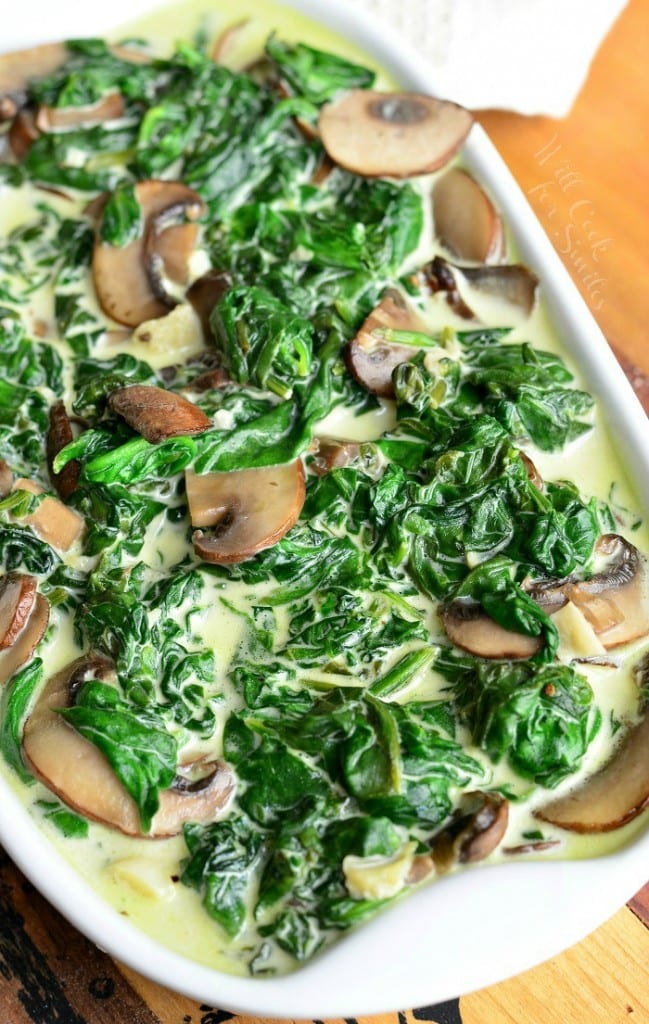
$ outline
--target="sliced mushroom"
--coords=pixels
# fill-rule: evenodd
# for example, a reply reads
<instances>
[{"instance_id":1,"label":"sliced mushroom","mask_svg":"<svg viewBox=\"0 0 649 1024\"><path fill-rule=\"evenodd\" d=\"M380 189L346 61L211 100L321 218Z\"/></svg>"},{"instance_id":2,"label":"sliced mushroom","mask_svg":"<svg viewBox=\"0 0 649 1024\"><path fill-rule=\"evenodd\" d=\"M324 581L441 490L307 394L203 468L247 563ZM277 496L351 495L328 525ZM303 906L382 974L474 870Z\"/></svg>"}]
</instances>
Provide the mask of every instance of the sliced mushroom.
<instances>
[{"instance_id":1,"label":"sliced mushroom","mask_svg":"<svg viewBox=\"0 0 649 1024\"><path fill-rule=\"evenodd\" d=\"M62 41L42 45L29 49L4 54L0 56L0 100L14 102L14 112L25 103L29 82L33 79L46 76L61 66L68 56L68 49Z\"/></svg>"},{"instance_id":2,"label":"sliced mushroom","mask_svg":"<svg viewBox=\"0 0 649 1024\"><path fill-rule=\"evenodd\" d=\"M474 289L500 299L517 308L526 317L531 315L535 305L539 281L536 275L524 264L505 264L499 266L463 267L456 268Z\"/></svg>"},{"instance_id":3,"label":"sliced mushroom","mask_svg":"<svg viewBox=\"0 0 649 1024\"><path fill-rule=\"evenodd\" d=\"M423 320L406 302L400 292L395 289L388 289L379 304L367 317L356 336L349 344L347 351L347 363L352 374L365 389L380 396L394 397L392 375L396 366L413 359L419 350L415 347L387 342L382 336L382 332L392 330L420 332L430 336L430 329Z\"/></svg>"},{"instance_id":4,"label":"sliced mushroom","mask_svg":"<svg viewBox=\"0 0 649 1024\"><path fill-rule=\"evenodd\" d=\"M79 127L85 128L98 125L122 117L125 112L124 100L121 94L117 92L110 92L91 105L64 107L60 108L42 105L38 109L35 121L36 128L42 132L48 132L64 130Z\"/></svg>"},{"instance_id":5,"label":"sliced mushroom","mask_svg":"<svg viewBox=\"0 0 649 1024\"><path fill-rule=\"evenodd\" d=\"M31 607L31 611L20 630L16 633L10 646L5 647L0 653L0 685L6 683L18 669L28 662L43 637L49 621L50 607L46 598L41 593L36 593Z\"/></svg>"},{"instance_id":6,"label":"sliced mushroom","mask_svg":"<svg viewBox=\"0 0 649 1024\"><path fill-rule=\"evenodd\" d=\"M24 627L32 611L36 597L37 581L35 577L14 571L0 577L0 652L12 646L18 635Z\"/></svg>"},{"instance_id":7,"label":"sliced mushroom","mask_svg":"<svg viewBox=\"0 0 649 1024\"><path fill-rule=\"evenodd\" d=\"M221 761L215 761L210 774L197 785L183 788L182 782L160 793L160 807L153 819L150 831L143 834L137 806L120 781L99 749L73 729L56 710L74 705L77 690L89 679L111 680L115 674L112 663L101 654L93 653L83 656L64 668L48 681L25 725L23 737L23 750L26 761L34 774L66 804L87 817L134 836L161 837L177 834L186 821L215 821L227 805L234 788L234 779L230 768Z\"/></svg>"},{"instance_id":8,"label":"sliced mushroom","mask_svg":"<svg viewBox=\"0 0 649 1024\"><path fill-rule=\"evenodd\" d=\"M542 477L535 464L528 455L521 451L519 455L524 465L529 480L537 489L542 490L544 489L544 482Z\"/></svg>"},{"instance_id":9,"label":"sliced mushroom","mask_svg":"<svg viewBox=\"0 0 649 1024\"><path fill-rule=\"evenodd\" d=\"M187 300L192 306L200 319L205 340L207 342L214 338L210 322L212 311L232 285L232 279L226 271L214 269L210 270L194 281L187 291L186 296Z\"/></svg>"},{"instance_id":10,"label":"sliced mushroom","mask_svg":"<svg viewBox=\"0 0 649 1024\"><path fill-rule=\"evenodd\" d=\"M649 804L649 705L641 722L630 730L609 762L577 788L550 802L535 812L538 818L567 830L580 833L595 833L611 831L620 827L637 817Z\"/></svg>"},{"instance_id":11,"label":"sliced mushroom","mask_svg":"<svg viewBox=\"0 0 649 1024\"><path fill-rule=\"evenodd\" d=\"M538 278L524 264L506 264L495 266L457 266L437 255L431 262L423 267L421 272L427 285L433 293L440 291L447 292L447 300L452 309L462 317L468 319L476 319L476 313L466 302L462 294L462 284L467 284L477 291L501 300L516 308L524 317L529 317L535 305L538 285Z\"/></svg>"},{"instance_id":12,"label":"sliced mushroom","mask_svg":"<svg viewBox=\"0 0 649 1024\"><path fill-rule=\"evenodd\" d=\"M237 563L253 557L256 553L277 543L297 521L305 499L305 478L301 459L286 465L197 475L186 471L186 486L191 522L196 529L192 538L195 551L202 560L219 564ZM204 528L211 528L209 533L204 532Z\"/></svg>"},{"instance_id":13,"label":"sliced mushroom","mask_svg":"<svg viewBox=\"0 0 649 1024\"><path fill-rule=\"evenodd\" d=\"M602 535L597 544L595 552L606 557L607 563L604 569L585 581L567 584L566 594L589 621L604 647L608 650L649 633L649 609L646 574L642 557L635 547L618 534Z\"/></svg>"},{"instance_id":14,"label":"sliced mushroom","mask_svg":"<svg viewBox=\"0 0 649 1024\"><path fill-rule=\"evenodd\" d=\"M45 77L60 68L70 56L67 46L64 42L54 42L0 55L0 105L8 120L26 101L29 84L33 80ZM140 50L124 45L110 47L114 56L134 64L149 62L150 58Z\"/></svg>"},{"instance_id":15,"label":"sliced mushroom","mask_svg":"<svg viewBox=\"0 0 649 1024\"><path fill-rule=\"evenodd\" d=\"M62 551L68 551L82 534L85 524L82 516L56 498L48 495L40 503L35 511L21 520L31 527L41 539L56 549ZM14 490L23 490L35 495L43 494L43 488L33 481L23 478L18 478L14 483Z\"/></svg>"},{"instance_id":16,"label":"sliced mushroom","mask_svg":"<svg viewBox=\"0 0 649 1024\"><path fill-rule=\"evenodd\" d=\"M316 476L323 476L335 469L343 468L352 464L361 457L361 446L360 442L338 440L333 438L316 438L317 448L309 467Z\"/></svg>"},{"instance_id":17,"label":"sliced mushroom","mask_svg":"<svg viewBox=\"0 0 649 1024\"><path fill-rule=\"evenodd\" d=\"M149 218L145 229L143 249L144 262L151 287L155 295L169 307L173 307L184 292L189 279L190 267L190 260L196 246L199 230L198 224L184 221L187 216L193 221L205 211L202 202L196 203L192 201L179 203L164 210L159 215Z\"/></svg>"},{"instance_id":18,"label":"sliced mushroom","mask_svg":"<svg viewBox=\"0 0 649 1024\"><path fill-rule=\"evenodd\" d=\"M508 823L509 805L507 800L499 794L474 791L463 795L460 805L445 828L433 838L432 855L438 872L449 871L456 863L473 863L483 860L491 854L499 844L505 834Z\"/></svg>"},{"instance_id":19,"label":"sliced mushroom","mask_svg":"<svg viewBox=\"0 0 649 1024\"><path fill-rule=\"evenodd\" d=\"M460 293L457 280L454 272L455 268L440 256L435 256L431 261L422 267L421 272L424 282L432 294L436 294L440 292L446 293L446 301L453 311L459 316L465 319L476 319L476 315L470 306L465 302Z\"/></svg>"},{"instance_id":20,"label":"sliced mushroom","mask_svg":"<svg viewBox=\"0 0 649 1024\"><path fill-rule=\"evenodd\" d=\"M79 460L70 460L59 473L55 473L53 469L54 460L61 450L73 441L73 434L72 427L63 402L59 400L50 407L49 418L49 428L46 440L46 453L50 479L58 494L65 502L77 487L81 469Z\"/></svg>"},{"instance_id":21,"label":"sliced mushroom","mask_svg":"<svg viewBox=\"0 0 649 1024\"><path fill-rule=\"evenodd\" d=\"M460 259L482 263L498 262L504 256L505 236L503 223L493 204L482 188L468 172L459 168L452 168L436 181L432 192L434 220L436 233L442 244Z\"/></svg>"},{"instance_id":22,"label":"sliced mushroom","mask_svg":"<svg viewBox=\"0 0 649 1024\"><path fill-rule=\"evenodd\" d=\"M39 137L40 133L36 126L34 115L30 110L25 109L18 112L11 125L8 135L9 146L13 155L18 161L22 161L26 155L33 142Z\"/></svg>"},{"instance_id":23,"label":"sliced mushroom","mask_svg":"<svg viewBox=\"0 0 649 1024\"><path fill-rule=\"evenodd\" d=\"M473 117L466 109L454 103L415 93L386 93L359 89L349 91L322 108L318 123L319 133L326 151L334 162L350 171L369 177L388 176L399 178L427 173L442 167L461 147L473 123Z\"/></svg>"},{"instance_id":24,"label":"sliced mushroom","mask_svg":"<svg viewBox=\"0 0 649 1024\"><path fill-rule=\"evenodd\" d=\"M99 302L104 312L122 324L135 327L145 321L164 316L174 302L164 301L155 293L149 272L152 266L152 259L156 254L156 244L152 243L149 228L166 210L183 208L188 219L195 219L202 214L204 208L201 198L181 182L171 181L149 180L140 182L135 187L135 194L141 209L144 229L140 237L122 247L102 242L99 233L94 248L92 264L94 284ZM155 239L162 240L165 232L161 232Z\"/></svg>"},{"instance_id":25,"label":"sliced mushroom","mask_svg":"<svg viewBox=\"0 0 649 1024\"><path fill-rule=\"evenodd\" d=\"M190 436L202 433L213 425L211 421L200 408L179 394L153 386L136 384L115 390L109 397L108 403L112 410L122 416L131 427L152 444L157 444L169 438L177 436Z\"/></svg>"},{"instance_id":26,"label":"sliced mushroom","mask_svg":"<svg viewBox=\"0 0 649 1024\"><path fill-rule=\"evenodd\" d=\"M543 641L541 637L533 637L505 629L493 620L483 609L480 603L471 599L458 598L441 607L440 616L449 639L458 647L472 654L489 659L524 659L533 657L541 648Z\"/></svg>"}]
</instances>

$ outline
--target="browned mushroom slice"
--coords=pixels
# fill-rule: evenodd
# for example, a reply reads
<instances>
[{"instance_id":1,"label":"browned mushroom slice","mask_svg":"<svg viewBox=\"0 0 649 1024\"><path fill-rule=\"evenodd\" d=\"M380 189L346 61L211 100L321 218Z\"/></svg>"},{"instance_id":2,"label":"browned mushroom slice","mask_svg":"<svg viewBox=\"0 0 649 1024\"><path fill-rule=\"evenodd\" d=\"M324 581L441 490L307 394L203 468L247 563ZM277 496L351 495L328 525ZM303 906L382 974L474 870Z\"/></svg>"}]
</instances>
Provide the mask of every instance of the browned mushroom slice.
<instances>
[{"instance_id":1,"label":"browned mushroom slice","mask_svg":"<svg viewBox=\"0 0 649 1024\"><path fill-rule=\"evenodd\" d=\"M62 41L38 46L28 49L4 54L0 56L0 100L14 100L14 113L25 101L28 84L33 79L47 75L55 70L64 62L68 55L68 49Z\"/></svg>"},{"instance_id":2,"label":"browned mushroom slice","mask_svg":"<svg viewBox=\"0 0 649 1024\"><path fill-rule=\"evenodd\" d=\"M215 269L211 269L193 282L187 291L186 296L187 300L193 307L200 319L205 340L207 341L213 338L213 334L210 322L210 317L214 308L232 285L232 279L226 271Z\"/></svg>"},{"instance_id":3,"label":"browned mushroom slice","mask_svg":"<svg viewBox=\"0 0 649 1024\"><path fill-rule=\"evenodd\" d=\"M334 162L350 171L369 177L388 176L399 178L431 172L443 166L461 147L473 123L473 117L466 109L450 102L415 93L386 93L359 89L347 92L322 108L318 123L319 133L326 151Z\"/></svg>"},{"instance_id":4,"label":"browned mushroom slice","mask_svg":"<svg viewBox=\"0 0 649 1024\"><path fill-rule=\"evenodd\" d=\"M78 460L70 460L59 473L55 473L53 469L54 460L61 450L73 441L73 431L63 402L59 400L51 406L49 414L49 428L46 440L46 453L50 479L58 494L65 502L77 487L79 479L81 466Z\"/></svg>"},{"instance_id":5,"label":"browned mushroom slice","mask_svg":"<svg viewBox=\"0 0 649 1024\"><path fill-rule=\"evenodd\" d=\"M339 440L331 438L318 438L317 443L317 449L310 464L311 471L318 476L323 476L335 469L343 468L354 463L361 456L361 444L357 442Z\"/></svg>"},{"instance_id":6,"label":"browned mushroom slice","mask_svg":"<svg viewBox=\"0 0 649 1024\"><path fill-rule=\"evenodd\" d=\"M33 113L29 110L20 110L14 119L9 130L8 136L9 144L12 154L18 161L22 161L26 155L33 142L39 137L40 133L36 126Z\"/></svg>"},{"instance_id":7,"label":"browned mushroom slice","mask_svg":"<svg viewBox=\"0 0 649 1024\"><path fill-rule=\"evenodd\" d=\"M141 210L144 227L142 235L123 247L113 246L97 238L94 249L92 265L94 282L99 302L104 312L119 322L134 328L144 321L163 316L169 309L169 302L158 298L153 289L145 256L145 241L149 224L166 210L183 207L188 218L199 216L203 209L201 198L181 182L171 181L150 180L137 183L135 193ZM149 249L149 256L156 251L154 247Z\"/></svg>"},{"instance_id":8,"label":"browned mushroom slice","mask_svg":"<svg viewBox=\"0 0 649 1024\"><path fill-rule=\"evenodd\" d=\"M46 685L25 725L23 740L23 750L27 763L35 775L66 804L87 817L118 829L129 835L143 836L137 806L109 765L101 751L72 728L56 710L73 704L76 690L90 678L110 679L113 674L112 664L103 655L89 654L78 659L51 678ZM212 774L201 782L184 788L182 782L160 794L160 807L146 836L157 837L177 834L186 821L210 821L216 819L229 800L234 784L231 770L222 762L214 762Z\"/></svg>"},{"instance_id":9,"label":"browned mushroom slice","mask_svg":"<svg viewBox=\"0 0 649 1024\"><path fill-rule=\"evenodd\" d=\"M144 262L152 290L156 296L168 306L175 305L189 280L189 263L196 246L199 230L198 223L184 222L186 217L194 222L204 211L204 205L194 193L194 198L169 207L156 216L150 217L145 228L143 250Z\"/></svg>"},{"instance_id":10,"label":"browned mushroom slice","mask_svg":"<svg viewBox=\"0 0 649 1024\"><path fill-rule=\"evenodd\" d=\"M483 860L492 853L501 841L507 829L509 809L508 801L499 794L477 791L464 794L459 807L443 830L434 837L432 848L432 854L437 870L441 872L447 871L457 863L473 863Z\"/></svg>"},{"instance_id":11,"label":"browned mushroom slice","mask_svg":"<svg viewBox=\"0 0 649 1024\"><path fill-rule=\"evenodd\" d=\"M123 117L125 110L124 99L118 91L107 94L95 103L85 106L77 106L57 108L45 105L40 106L37 112L35 122L37 129L43 132L49 132L68 129L76 127L90 127Z\"/></svg>"},{"instance_id":12,"label":"browned mushroom slice","mask_svg":"<svg viewBox=\"0 0 649 1024\"><path fill-rule=\"evenodd\" d=\"M205 561L221 564L242 562L279 541L297 521L305 499L305 480L302 462L298 460L285 465L197 475L186 471L186 486L191 522L196 529L192 538L196 553Z\"/></svg>"},{"instance_id":13,"label":"browned mushroom slice","mask_svg":"<svg viewBox=\"0 0 649 1024\"><path fill-rule=\"evenodd\" d=\"M150 443L157 444L171 437L196 435L203 432L213 425L211 421L200 408L181 395L153 386L135 384L122 388L111 393L108 403L111 408L125 419L128 424Z\"/></svg>"},{"instance_id":14,"label":"browned mushroom slice","mask_svg":"<svg viewBox=\"0 0 649 1024\"><path fill-rule=\"evenodd\" d=\"M505 239L503 223L493 204L481 187L469 173L459 168L451 168L435 183L432 194L435 229L442 244L460 259L482 263L498 262L504 257Z\"/></svg>"},{"instance_id":15,"label":"browned mushroom slice","mask_svg":"<svg viewBox=\"0 0 649 1024\"><path fill-rule=\"evenodd\" d=\"M446 301L453 311L459 316L465 319L476 319L475 314L462 297L459 290L454 267L440 256L436 256L421 268L421 274L426 285L432 294L440 292L446 293Z\"/></svg>"},{"instance_id":16,"label":"browned mushroom slice","mask_svg":"<svg viewBox=\"0 0 649 1024\"><path fill-rule=\"evenodd\" d=\"M22 573L12 572L0 577L0 651L12 646L20 632L24 627L32 611L36 596L37 582L35 577Z\"/></svg>"},{"instance_id":17,"label":"browned mushroom slice","mask_svg":"<svg viewBox=\"0 0 649 1024\"><path fill-rule=\"evenodd\" d=\"M34 512L24 517L22 521L31 526L41 539L58 550L67 551L77 540L82 534L84 527L84 520L76 511L66 506L57 498L47 495L40 503ZM23 478L18 478L14 483L14 490L23 490L37 496L43 492L43 488L33 481Z\"/></svg>"},{"instance_id":18,"label":"browned mushroom slice","mask_svg":"<svg viewBox=\"0 0 649 1024\"><path fill-rule=\"evenodd\" d=\"M524 465L529 480L537 489L542 490L544 489L544 481L535 464L528 455L521 451L519 455Z\"/></svg>"},{"instance_id":19,"label":"browned mushroom slice","mask_svg":"<svg viewBox=\"0 0 649 1024\"><path fill-rule=\"evenodd\" d=\"M567 596L579 609L591 625L603 645L607 650L645 635L649 632L649 605L646 589L646 574L642 557L635 547L619 535L607 534L598 539L596 552L607 557L607 563L604 569L586 581L569 584L566 589Z\"/></svg>"},{"instance_id":20,"label":"browned mushroom slice","mask_svg":"<svg viewBox=\"0 0 649 1024\"><path fill-rule=\"evenodd\" d=\"M366 390L384 397L394 397L392 374L397 366L414 358L418 351L416 347L391 343L383 338L383 332L393 330L423 333L430 336L430 331L427 325L407 303L399 291L390 288L364 322L355 338L350 342L347 352L347 360L349 368L355 378Z\"/></svg>"},{"instance_id":21,"label":"browned mushroom slice","mask_svg":"<svg viewBox=\"0 0 649 1024\"><path fill-rule=\"evenodd\" d=\"M477 601L457 598L440 609L440 616L447 634L452 643L469 653L488 659L528 659L539 651L543 642L541 637L533 637L507 630L489 617Z\"/></svg>"},{"instance_id":22,"label":"browned mushroom slice","mask_svg":"<svg viewBox=\"0 0 649 1024\"><path fill-rule=\"evenodd\" d=\"M609 762L578 788L550 802L535 812L537 817L569 831L581 833L608 832L620 827L637 817L649 804L649 706L641 722L630 730Z\"/></svg>"},{"instance_id":23,"label":"browned mushroom slice","mask_svg":"<svg viewBox=\"0 0 649 1024\"><path fill-rule=\"evenodd\" d=\"M510 264L498 266L462 267L457 268L472 287L479 291L500 299L517 308L526 316L530 315L534 309L539 281L537 277L529 268L522 264Z\"/></svg>"},{"instance_id":24,"label":"browned mushroom slice","mask_svg":"<svg viewBox=\"0 0 649 1024\"><path fill-rule=\"evenodd\" d=\"M34 599L31 611L22 628L16 635L11 645L0 652L0 685L6 683L16 671L28 661L42 638L48 625L50 608L47 600L41 593L36 593Z\"/></svg>"}]
</instances>

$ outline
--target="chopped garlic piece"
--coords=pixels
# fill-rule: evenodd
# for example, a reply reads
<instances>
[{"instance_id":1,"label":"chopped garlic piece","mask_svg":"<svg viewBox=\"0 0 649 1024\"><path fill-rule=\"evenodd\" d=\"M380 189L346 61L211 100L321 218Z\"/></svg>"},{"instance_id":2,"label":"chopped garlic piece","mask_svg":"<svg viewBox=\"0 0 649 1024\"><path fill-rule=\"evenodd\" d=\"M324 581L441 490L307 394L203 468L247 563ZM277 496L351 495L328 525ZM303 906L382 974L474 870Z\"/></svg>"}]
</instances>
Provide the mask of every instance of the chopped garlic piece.
<instances>
[{"instance_id":1,"label":"chopped garlic piece","mask_svg":"<svg viewBox=\"0 0 649 1024\"><path fill-rule=\"evenodd\" d=\"M559 630L560 638L559 657L565 660L575 657L584 657L605 654L606 650L591 625L581 611L572 601L568 601L565 605L552 615L552 620Z\"/></svg>"},{"instance_id":2,"label":"chopped garlic piece","mask_svg":"<svg viewBox=\"0 0 649 1024\"><path fill-rule=\"evenodd\" d=\"M390 858L377 856L361 857L349 855L343 859L342 866L348 893L354 899L386 899L395 895L403 888L412 864L416 847L416 842L409 842L396 854Z\"/></svg>"},{"instance_id":3,"label":"chopped garlic piece","mask_svg":"<svg viewBox=\"0 0 649 1024\"><path fill-rule=\"evenodd\" d=\"M123 352L146 361L154 368L158 368L184 362L206 350L200 320L192 307L187 303L176 305L166 316L142 322L134 331L132 336L126 335L123 341L107 343L103 348L102 357L110 357Z\"/></svg>"}]
</instances>

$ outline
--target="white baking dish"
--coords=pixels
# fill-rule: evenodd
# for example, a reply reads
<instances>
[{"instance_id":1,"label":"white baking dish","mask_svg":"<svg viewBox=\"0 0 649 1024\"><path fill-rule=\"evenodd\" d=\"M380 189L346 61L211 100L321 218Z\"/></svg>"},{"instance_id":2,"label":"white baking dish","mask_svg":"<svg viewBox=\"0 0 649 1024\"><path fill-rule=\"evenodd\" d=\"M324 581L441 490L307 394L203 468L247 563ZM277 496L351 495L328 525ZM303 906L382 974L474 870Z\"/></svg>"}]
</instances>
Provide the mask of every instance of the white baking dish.
<instances>
[{"instance_id":1,"label":"white baking dish","mask_svg":"<svg viewBox=\"0 0 649 1024\"><path fill-rule=\"evenodd\" d=\"M269 980L241 978L223 974L185 959L144 935L103 901L76 873L42 835L8 785L0 777L0 841L28 877L59 910L93 941L133 969L210 1005L267 1017L342 1017L431 1004L491 983L530 967L568 947L604 921L646 881L649 858L649 830L625 848L600 859L509 864L467 871L426 888L397 904L290 976ZM495 197L515 237L521 256L539 275L558 333L567 340L588 386L604 405L615 443L635 481L641 506L649 511L649 429L644 413L585 305L513 179L484 133L475 125L465 150L466 161ZM48 0L23 0L3 26L0 50L9 50L52 39L106 32L128 18L155 7L154 0L116 0L107 8L77 0L54 5ZM409 89L435 93L435 82L427 64L388 30L353 8L346 0L293 0L294 7L358 43Z\"/></svg>"}]
</instances>

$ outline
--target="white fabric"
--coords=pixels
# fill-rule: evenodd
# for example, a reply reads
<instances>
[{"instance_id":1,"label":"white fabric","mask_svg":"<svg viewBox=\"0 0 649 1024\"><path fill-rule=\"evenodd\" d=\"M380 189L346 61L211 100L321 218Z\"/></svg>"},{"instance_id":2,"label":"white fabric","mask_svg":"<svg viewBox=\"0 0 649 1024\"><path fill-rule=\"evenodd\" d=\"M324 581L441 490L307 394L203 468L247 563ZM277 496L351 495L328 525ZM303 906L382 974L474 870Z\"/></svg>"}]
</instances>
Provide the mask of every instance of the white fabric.
<instances>
[{"instance_id":1,"label":"white fabric","mask_svg":"<svg viewBox=\"0 0 649 1024\"><path fill-rule=\"evenodd\" d=\"M394 25L408 41L430 60L439 95L475 109L502 108L529 114L545 114L560 118L568 113L585 79L593 57L602 40L625 5L625 0L349 0L374 12L386 23Z\"/></svg>"}]
</instances>

